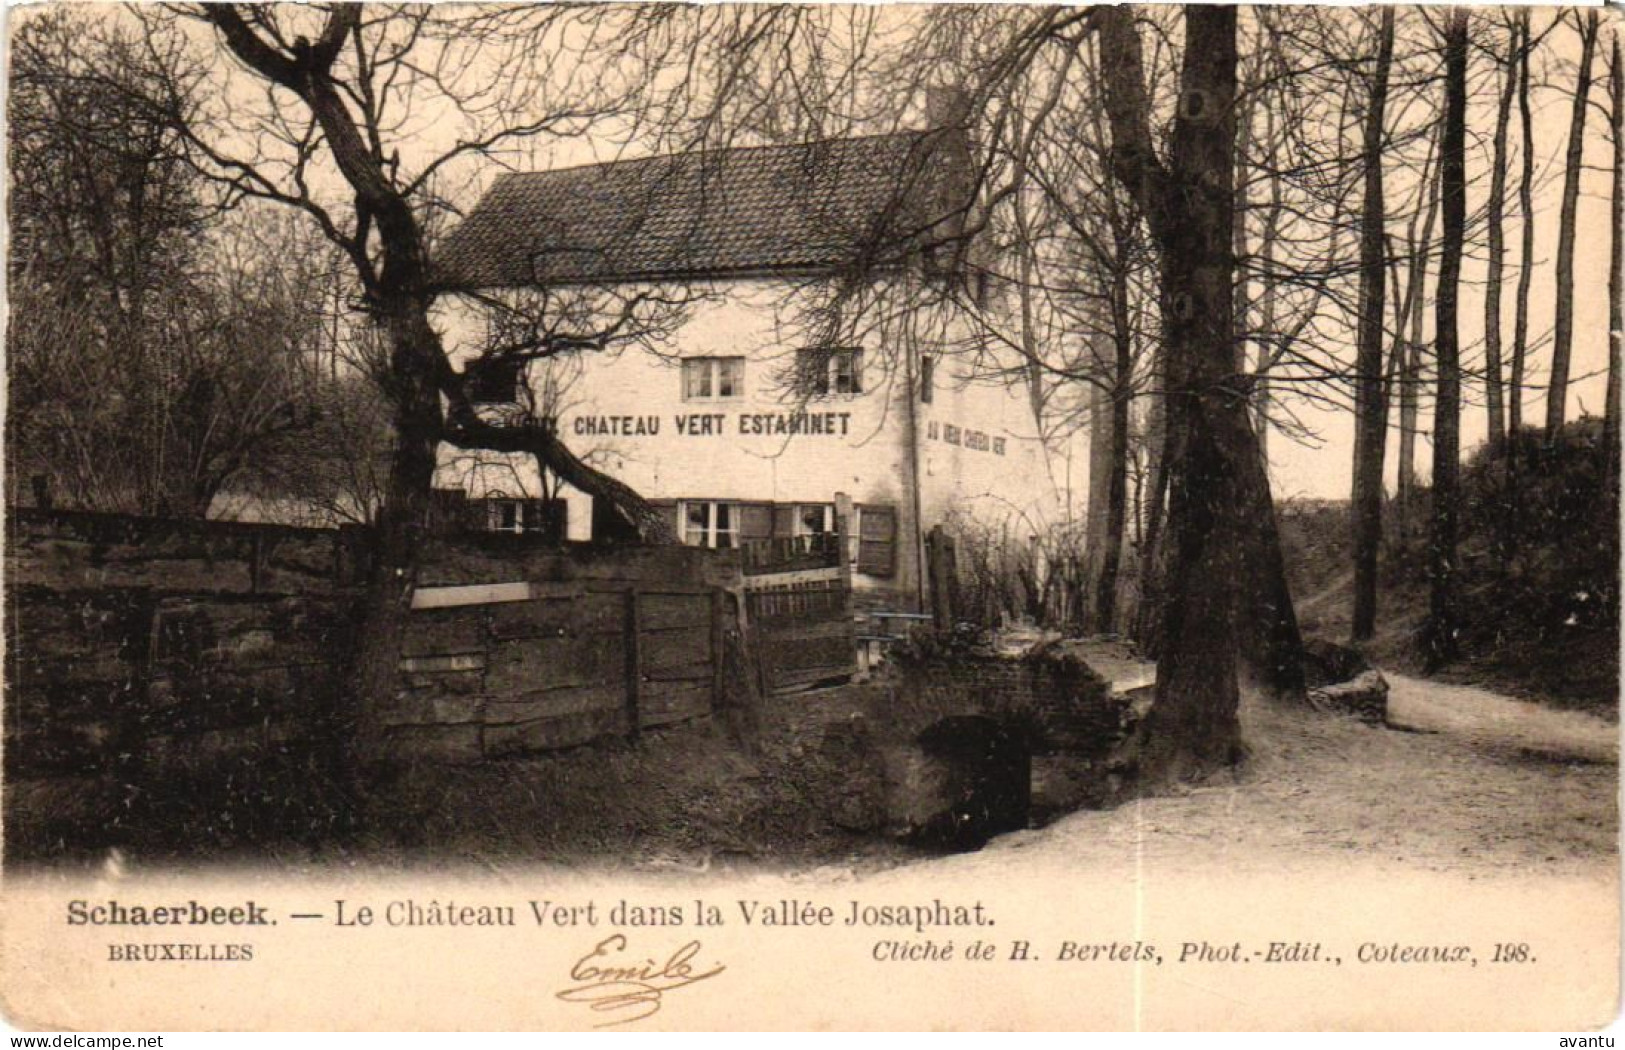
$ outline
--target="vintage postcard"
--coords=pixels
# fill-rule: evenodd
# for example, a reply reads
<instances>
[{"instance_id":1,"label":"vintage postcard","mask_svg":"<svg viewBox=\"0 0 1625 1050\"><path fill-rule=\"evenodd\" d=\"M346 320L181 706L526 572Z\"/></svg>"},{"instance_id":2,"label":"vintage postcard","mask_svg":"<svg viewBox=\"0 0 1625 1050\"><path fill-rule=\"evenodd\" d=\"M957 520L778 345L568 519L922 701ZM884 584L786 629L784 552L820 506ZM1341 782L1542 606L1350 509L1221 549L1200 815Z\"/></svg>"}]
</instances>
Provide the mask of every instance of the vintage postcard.
<instances>
[{"instance_id":1,"label":"vintage postcard","mask_svg":"<svg viewBox=\"0 0 1625 1050\"><path fill-rule=\"evenodd\" d=\"M1616 9L1558 7L74 4L7 10L3 846L0 995L7 1024L34 1032L342 1030L1537 1030L1592 1040L1619 1012L1620 361L1625 23Z\"/></svg>"}]
</instances>

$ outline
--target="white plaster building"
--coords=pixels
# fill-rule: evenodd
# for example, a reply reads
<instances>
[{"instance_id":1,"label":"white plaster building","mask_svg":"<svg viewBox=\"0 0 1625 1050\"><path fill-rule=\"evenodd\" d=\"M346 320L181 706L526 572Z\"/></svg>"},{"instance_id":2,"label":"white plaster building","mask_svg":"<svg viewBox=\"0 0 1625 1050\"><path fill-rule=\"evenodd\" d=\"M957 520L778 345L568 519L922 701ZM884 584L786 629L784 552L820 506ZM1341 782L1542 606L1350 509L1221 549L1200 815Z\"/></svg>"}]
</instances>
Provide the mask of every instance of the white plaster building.
<instances>
[{"instance_id":1,"label":"white plaster building","mask_svg":"<svg viewBox=\"0 0 1625 1050\"><path fill-rule=\"evenodd\" d=\"M918 297L932 282L954 279L933 267L954 220L960 142L948 131L902 133L795 146L750 148L502 176L436 255L448 285L492 295L528 287L682 288L693 300L657 352L630 346L528 365L528 384L551 386L549 414L574 452L669 509L684 542L717 546L832 529L834 496L845 493L857 506L854 585L911 608L923 601L924 536L934 525L977 522L1023 542L1056 521L1060 505L1023 387L987 376L990 348L975 343L976 324L940 296ZM440 480L488 501L493 527L519 528L545 486L524 463L482 461L476 470L448 455ZM831 325L830 294L861 263L863 295L887 321ZM594 520L589 496L562 490L568 537L591 539ZM480 345L485 330L467 314L443 319L464 357Z\"/></svg>"}]
</instances>

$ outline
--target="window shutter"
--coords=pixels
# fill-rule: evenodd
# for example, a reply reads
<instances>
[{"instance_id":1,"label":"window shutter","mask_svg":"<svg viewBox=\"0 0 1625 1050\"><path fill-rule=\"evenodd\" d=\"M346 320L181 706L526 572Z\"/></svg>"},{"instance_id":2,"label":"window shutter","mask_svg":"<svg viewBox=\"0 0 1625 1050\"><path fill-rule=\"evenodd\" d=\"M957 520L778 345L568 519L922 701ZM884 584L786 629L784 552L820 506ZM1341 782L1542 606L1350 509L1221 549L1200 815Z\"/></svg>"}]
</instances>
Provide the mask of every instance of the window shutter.
<instances>
[{"instance_id":1,"label":"window shutter","mask_svg":"<svg viewBox=\"0 0 1625 1050\"><path fill-rule=\"evenodd\" d=\"M467 528L467 493L461 489L436 488L431 490L431 496L429 508L430 529L437 533L454 533Z\"/></svg>"},{"instance_id":2,"label":"window shutter","mask_svg":"<svg viewBox=\"0 0 1625 1050\"><path fill-rule=\"evenodd\" d=\"M544 500L540 499L531 499L524 502L524 532L532 534L540 534L552 541L564 541L566 534L568 503L561 499Z\"/></svg>"},{"instance_id":3,"label":"window shutter","mask_svg":"<svg viewBox=\"0 0 1625 1050\"><path fill-rule=\"evenodd\" d=\"M895 509L888 507L864 505L859 507L859 549L856 570L867 575L882 577L895 575L896 533Z\"/></svg>"},{"instance_id":4,"label":"window shutter","mask_svg":"<svg viewBox=\"0 0 1625 1050\"><path fill-rule=\"evenodd\" d=\"M774 504L773 509L773 525L772 534L776 537L789 537L794 535L797 507L793 504Z\"/></svg>"},{"instance_id":5,"label":"window shutter","mask_svg":"<svg viewBox=\"0 0 1625 1050\"><path fill-rule=\"evenodd\" d=\"M773 535L773 505L768 503L742 503L737 505L738 519L738 537L741 542L768 539Z\"/></svg>"}]
</instances>

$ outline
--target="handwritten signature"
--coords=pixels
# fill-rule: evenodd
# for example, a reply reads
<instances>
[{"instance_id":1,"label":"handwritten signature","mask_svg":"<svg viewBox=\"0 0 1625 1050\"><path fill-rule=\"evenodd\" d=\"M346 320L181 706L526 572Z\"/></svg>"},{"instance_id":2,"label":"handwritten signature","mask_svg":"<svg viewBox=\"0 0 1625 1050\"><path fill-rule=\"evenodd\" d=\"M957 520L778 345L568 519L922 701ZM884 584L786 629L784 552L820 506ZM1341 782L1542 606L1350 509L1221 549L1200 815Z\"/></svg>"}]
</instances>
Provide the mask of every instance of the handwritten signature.
<instances>
[{"instance_id":1,"label":"handwritten signature","mask_svg":"<svg viewBox=\"0 0 1625 1050\"><path fill-rule=\"evenodd\" d=\"M651 958L636 962L627 958L627 938L622 934L614 934L604 939L572 966L570 976L574 984L555 994L564 1002L585 1004L594 1012L617 1015L594 1026L599 1028L628 1024L648 1018L660 1010L666 993L715 977L726 969L722 964L701 972L694 960L703 948L699 941L691 941L676 950L663 963Z\"/></svg>"}]
</instances>

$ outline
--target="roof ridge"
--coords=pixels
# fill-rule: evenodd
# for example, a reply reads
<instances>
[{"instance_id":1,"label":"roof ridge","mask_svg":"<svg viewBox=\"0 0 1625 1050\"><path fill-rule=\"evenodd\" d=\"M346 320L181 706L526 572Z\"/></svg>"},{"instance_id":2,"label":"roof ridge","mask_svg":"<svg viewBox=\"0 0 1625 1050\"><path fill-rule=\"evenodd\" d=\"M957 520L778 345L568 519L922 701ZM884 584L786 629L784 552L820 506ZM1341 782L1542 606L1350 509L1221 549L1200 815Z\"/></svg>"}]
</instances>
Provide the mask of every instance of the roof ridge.
<instances>
[{"instance_id":1,"label":"roof ridge","mask_svg":"<svg viewBox=\"0 0 1625 1050\"><path fill-rule=\"evenodd\" d=\"M736 146L599 161L529 172L504 170L460 224L448 233L436 253L436 264L451 284L494 287L629 278L639 274L723 274L834 266L883 240L906 252L917 241L912 219L899 221L899 206L927 207L938 181L913 170L914 159L942 128L896 130L861 136L834 136L803 142ZM574 252L547 252L549 248L576 247ZM596 256L583 262L582 250Z\"/></svg>"},{"instance_id":2,"label":"roof ridge","mask_svg":"<svg viewBox=\"0 0 1625 1050\"><path fill-rule=\"evenodd\" d=\"M529 170L510 170L502 172L492 184L493 190L498 182L567 173L592 168L601 168L683 158L697 155L739 153L770 150L789 150L816 146L832 143L858 143L888 138L921 137L943 129L939 128L916 128L854 136L832 135L817 139L793 143L768 143L746 146L704 147L679 152L651 154L637 157L618 157L605 161L593 161L557 167Z\"/></svg>"}]
</instances>

